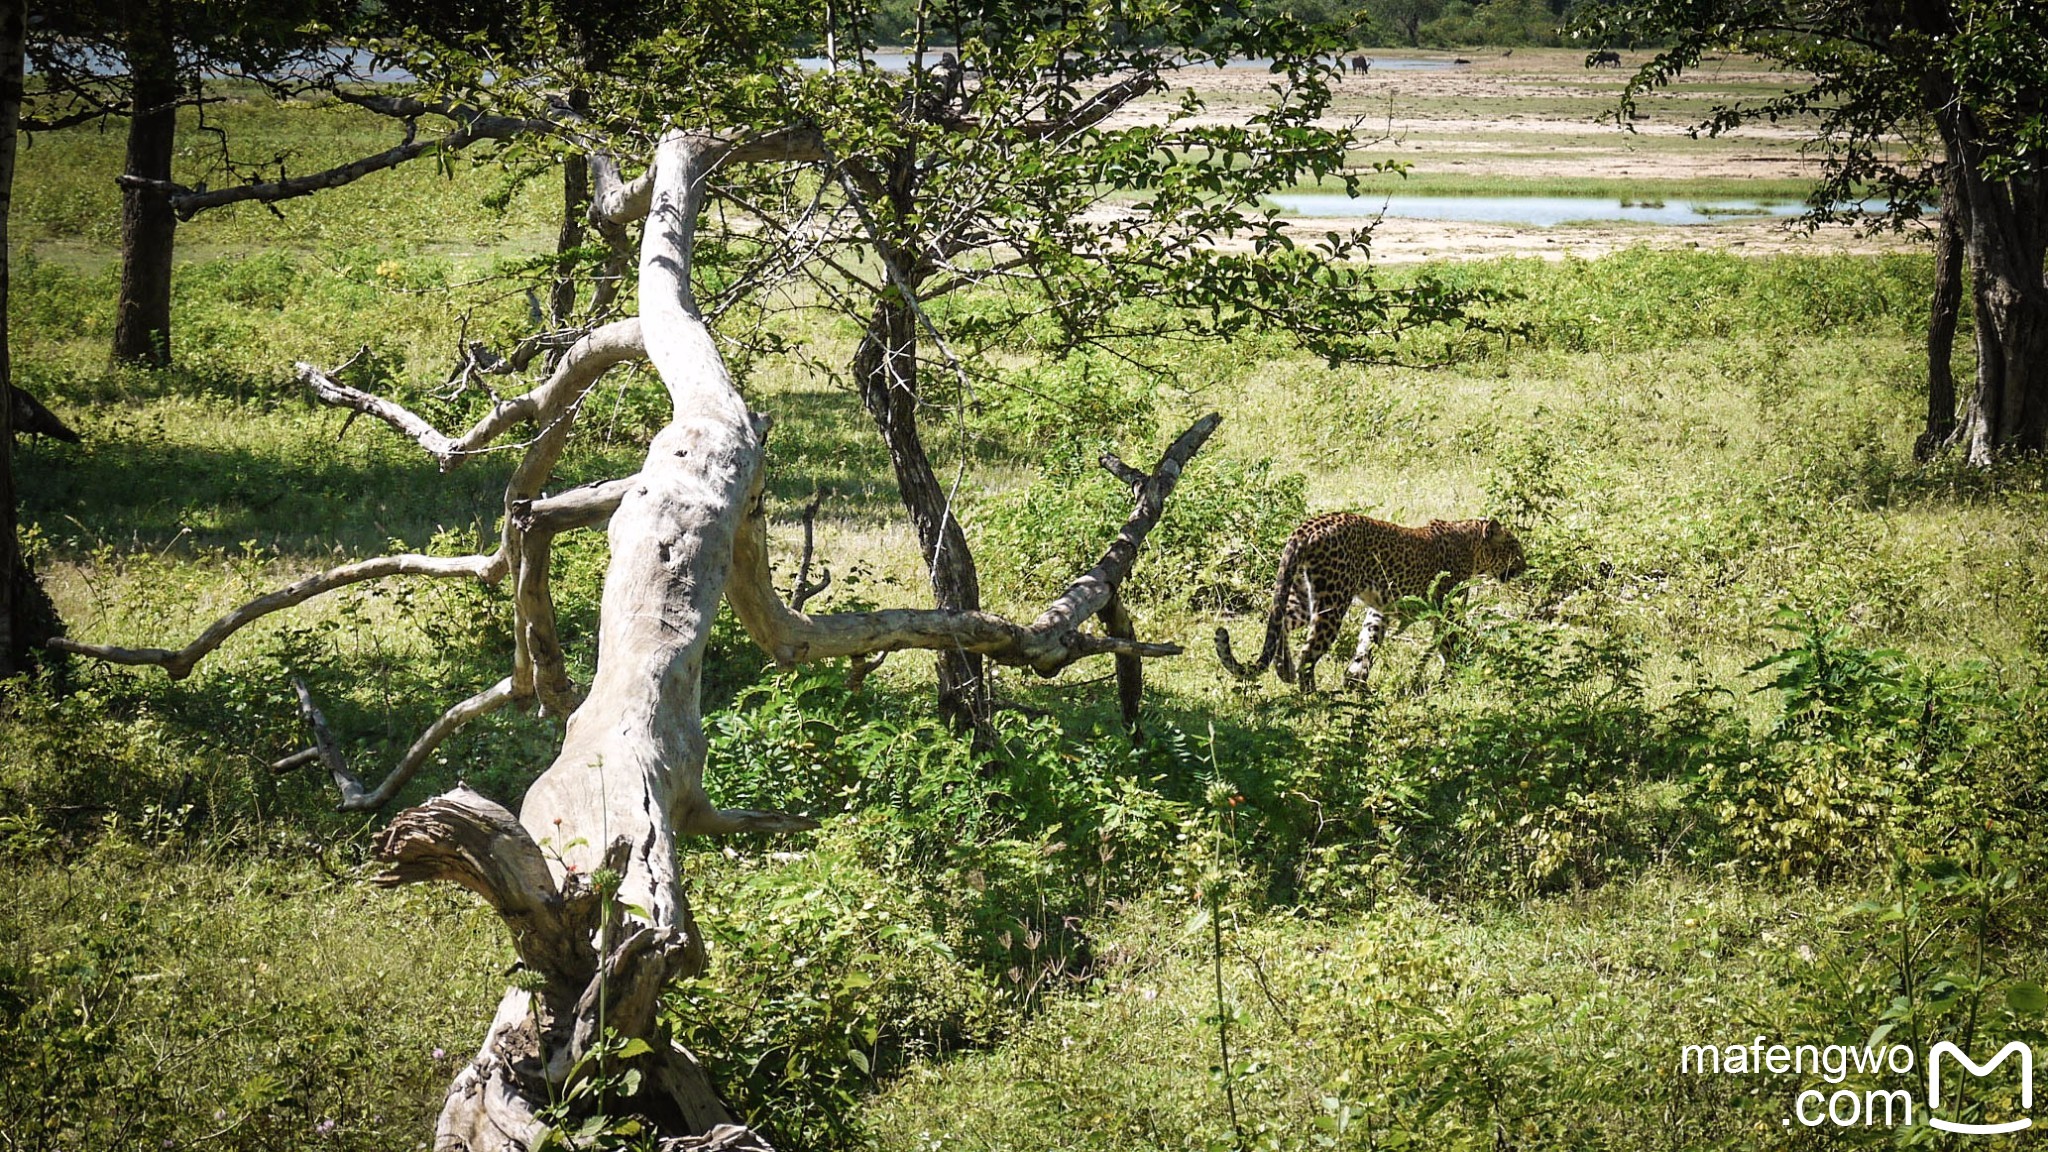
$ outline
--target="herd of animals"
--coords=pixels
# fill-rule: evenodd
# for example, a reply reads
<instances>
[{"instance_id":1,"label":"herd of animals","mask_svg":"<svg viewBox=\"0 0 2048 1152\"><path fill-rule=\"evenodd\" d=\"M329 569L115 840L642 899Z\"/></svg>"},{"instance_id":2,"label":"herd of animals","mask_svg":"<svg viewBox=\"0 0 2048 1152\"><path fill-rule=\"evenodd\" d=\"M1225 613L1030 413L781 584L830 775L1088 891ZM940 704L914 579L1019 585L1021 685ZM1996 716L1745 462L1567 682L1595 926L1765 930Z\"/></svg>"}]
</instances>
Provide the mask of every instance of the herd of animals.
<instances>
[{"instance_id":1,"label":"herd of animals","mask_svg":"<svg viewBox=\"0 0 2048 1152\"><path fill-rule=\"evenodd\" d=\"M1234 658L1227 628L1216 629L1216 652L1224 667L1241 680L1256 678L1270 664L1281 681L1293 683L1304 692L1313 692L1316 665L1335 643L1354 602L1364 609L1355 653L1344 674L1347 686L1363 692L1372 668L1374 649L1385 630L1387 613L1405 598L1439 597L1447 590L1482 575L1505 581L1527 570L1523 545L1508 527L1492 519L1436 521L1421 527L1403 526L1344 511L1314 516L1292 531L1281 552L1260 655L1249 667ZM1297 663L1286 634L1304 627L1310 631Z\"/></svg>"},{"instance_id":2,"label":"herd of animals","mask_svg":"<svg viewBox=\"0 0 2048 1152\"><path fill-rule=\"evenodd\" d=\"M1620 67L1623 62L1619 53L1612 50L1603 49L1593 52L1587 62L1587 67ZM1348 69L1351 74L1362 76L1369 74L1373 60L1362 54L1355 54L1348 60ZM1460 56L1453 59L1454 64L1471 64L1471 59ZM1341 71L1346 69L1346 61L1341 57L1336 60L1336 67ZM1502 52L1503 57L1512 56L1513 49Z\"/></svg>"}]
</instances>

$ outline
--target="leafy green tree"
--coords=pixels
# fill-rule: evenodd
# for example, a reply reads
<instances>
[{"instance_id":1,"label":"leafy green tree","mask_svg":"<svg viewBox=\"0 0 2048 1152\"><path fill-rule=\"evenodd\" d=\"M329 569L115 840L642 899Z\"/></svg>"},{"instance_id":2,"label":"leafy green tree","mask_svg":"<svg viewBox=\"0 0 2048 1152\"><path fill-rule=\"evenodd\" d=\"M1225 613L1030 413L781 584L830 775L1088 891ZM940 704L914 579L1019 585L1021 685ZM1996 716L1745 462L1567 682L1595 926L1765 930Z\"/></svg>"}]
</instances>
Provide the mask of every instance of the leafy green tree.
<instances>
[{"instance_id":1,"label":"leafy green tree","mask_svg":"<svg viewBox=\"0 0 2048 1152\"><path fill-rule=\"evenodd\" d=\"M1945 272L1933 309L1933 336L1943 333L1943 299L1965 260L1969 269L1976 327L1977 379L1958 416L1943 408L1946 348L1936 348L1928 440L1958 443L1979 466L2004 452L2048 450L2048 285L2043 282L2048 253L2048 6L2023 0L1605 0L1583 10L1577 32L1603 43L1621 32L1669 45L1639 70L1625 90L1620 113L1629 116L1640 93L1669 83L1714 51L1750 52L1805 77L1781 94L1717 107L1701 128L1715 134L1757 121L1810 123L1826 162L1810 216L1817 220L1859 213L1835 207L1873 194L1884 201L1883 216L1895 224L1919 218L1923 202L1942 199L1947 229Z\"/></svg>"},{"instance_id":2,"label":"leafy green tree","mask_svg":"<svg viewBox=\"0 0 2048 1152\"><path fill-rule=\"evenodd\" d=\"M1409 47L1420 46L1420 30L1423 24L1433 21L1442 16L1445 10L1444 0L1370 0L1366 8L1375 23L1398 31Z\"/></svg>"},{"instance_id":3,"label":"leafy green tree","mask_svg":"<svg viewBox=\"0 0 2048 1152\"><path fill-rule=\"evenodd\" d=\"M349 16L353 5L337 0L83 0L77 3L40 6L30 30L26 55L38 82L22 127L34 132L112 119L127 120L127 148L122 180L122 272L113 349L115 359L159 365L168 361L172 264L177 216L170 200L179 110L203 106L207 80L232 75L287 85L334 66L328 44L334 26Z\"/></svg>"},{"instance_id":4,"label":"leafy green tree","mask_svg":"<svg viewBox=\"0 0 2048 1152\"><path fill-rule=\"evenodd\" d=\"M978 611L981 587L972 549L924 442L931 419L951 421L974 390L1012 387L993 354L1033 330L1032 352L1053 357L1108 348L1136 373L1154 371L1133 350L1164 340L1227 340L1263 327L1282 330L1330 361L1386 356L1385 338L1407 326L1462 318L1472 298L1427 280L1400 291L1378 285L1365 262L1365 233L1335 234L1304 244L1282 227L1262 198L1306 182L1352 183L1350 132L1325 126L1344 29L1279 15L1242 15L1228 4L1139 3L1099 9L994 0L944 0L918 8L907 68L880 67L860 9L835 10L822 35L827 68L782 74L774 94L784 123L816 126L831 158L820 189L810 173L735 193L774 235L811 242L833 257L800 265L829 301L863 326L850 376L885 441L940 609ZM1243 122L1217 123L1186 79L1249 58L1270 60L1273 97ZM966 650L940 653L940 710L962 726L984 719L990 702L981 658ZM932 309L936 300L972 289L982 292L975 309Z\"/></svg>"}]
</instances>

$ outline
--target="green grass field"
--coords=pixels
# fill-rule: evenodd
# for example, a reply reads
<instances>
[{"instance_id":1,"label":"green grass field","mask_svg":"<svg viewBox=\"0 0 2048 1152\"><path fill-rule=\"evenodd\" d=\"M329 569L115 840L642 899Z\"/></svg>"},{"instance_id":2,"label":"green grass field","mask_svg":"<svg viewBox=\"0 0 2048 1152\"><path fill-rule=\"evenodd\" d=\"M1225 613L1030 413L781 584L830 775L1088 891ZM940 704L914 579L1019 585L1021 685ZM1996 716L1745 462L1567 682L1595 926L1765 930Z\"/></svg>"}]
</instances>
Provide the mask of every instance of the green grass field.
<instances>
[{"instance_id":1,"label":"green grass field","mask_svg":"<svg viewBox=\"0 0 2048 1152\"><path fill-rule=\"evenodd\" d=\"M1823 1076L1681 1074L1680 1045L1926 1043L2042 1041L2042 899L2048 468L1912 462L1923 402L1927 256L1758 258L1635 250L1592 262L1499 261L1401 271L1513 292L1495 318L1525 325L1513 341L1422 332L1406 352L1437 367L1324 366L1271 339L1143 350L1172 369L1159 383L1096 360L1044 366L930 436L941 475L965 463L964 508L992 608L1026 611L1095 555L1127 499L1090 461L1102 445L1146 461L1195 415L1223 412L1132 578L1139 632L1189 648L1149 666L1145 741L1118 732L1107 667L999 680L1001 745L983 758L932 719L929 660L897 655L855 696L838 666L777 673L728 618L712 638L707 784L720 804L801 810L825 825L800 837L690 846L687 866L714 967L670 996L674 1025L753 1122L791 1149L1738 1148L1927 1143L1932 1131L1791 1123L1802 1089L1846 1090ZM439 710L503 674L506 590L398 581L347 591L244 631L187 680L83 664L8 691L0 734L0 854L16 875L0 902L0 1144L12 1148L421 1148L449 1078L477 1045L512 954L498 921L463 893L371 888L370 819L333 814L325 781L266 767L301 744L288 678L306 677L359 766L388 765ZM493 530L506 461L484 459L445 476L386 430L308 404L289 384L292 360L338 363L368 344L365 377L450 425L483 401L442 392L458 321L493 342L520 331L528 305L498 274L549 244L553 172L413 168L285 207L208 216L182 229L173 368L110 371L114 137L49 134L24 151L13 321L18 377L86 437L20 446L26 539L72 635L99 642L177 644L239 600L336 561L403 546L457 552ZM1278 546L1302 515L1338 508L1409 522L1496 513L1519 526L1533 569L1415 621L1386 644L1370 699L1230 680L1208 650L1218 623L1252 646ZM777 423L770 449L779 574L787 580L802 499L833 487L817 547L839 580L814 610L929 602L881 443L844 383L772 357L752 364L743 388ZM463 782L516 799L559 740L553 721L501 712L447 743L400 804ZM630 472L665 415L651 379L628 372L595 393L560 484ZM384 142L375 123L332 109L221 108L256 148L300 147L294 168ZM590 671L604 540L565 537L553 573L573 672ZM826 364L851 355L851 326L803 316L774 323ZM1988 1118L2015 1106L2009 1083L1967 1097ZM1914 1076L1851 1075L1846 1089L1913 1088Z\"/></svg>"}]
</instances>

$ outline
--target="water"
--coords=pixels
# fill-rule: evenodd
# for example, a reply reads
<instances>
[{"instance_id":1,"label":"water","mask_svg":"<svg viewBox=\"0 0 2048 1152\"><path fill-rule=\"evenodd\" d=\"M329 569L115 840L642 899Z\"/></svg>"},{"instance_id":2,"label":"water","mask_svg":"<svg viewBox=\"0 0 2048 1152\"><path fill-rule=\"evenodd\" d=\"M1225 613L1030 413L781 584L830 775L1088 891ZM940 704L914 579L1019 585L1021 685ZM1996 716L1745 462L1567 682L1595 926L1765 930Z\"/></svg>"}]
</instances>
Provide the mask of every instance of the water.
<instances>
[{"instance_id":1,"label":"water","mask_svg":"<svg viewBox=\"0 0 2048 1152\"><path fill-rule=\"evenodd\" d=\"M1785 218L1803 213L1805 204L1791 201L1715 200L1640 202L1598 197L1485 196L1362 196L1354 199L1339 193L1276 194L1269 199L1287 215L1307 217L1362 217L1384 213L1386 217L1547 227L1574 222L1622 221L1673 225L1700 224L1735 218Z\"/></svg>"},{"instance_id":2,"label":"water","mask_svg":"<svg viewBox=\"0 0 2048 1152\"><path fill-rule=\"evenodd\" d=\"M337 66L345 65L353 79L373 83L410 83L415 79L409 72L395 65L377 65L373 53L361 48L333 47L320 52L312 59L288 63L279 74L300 79L314 79L325 75ZM83 47L76 54L76 58L90 74L101 76L125 76L128 70L124 59L117 53L106 53L94 47ZM234 71L208 68L203 74L206 79L232 79L240 74Z\"/></svg>"}]
</instances>

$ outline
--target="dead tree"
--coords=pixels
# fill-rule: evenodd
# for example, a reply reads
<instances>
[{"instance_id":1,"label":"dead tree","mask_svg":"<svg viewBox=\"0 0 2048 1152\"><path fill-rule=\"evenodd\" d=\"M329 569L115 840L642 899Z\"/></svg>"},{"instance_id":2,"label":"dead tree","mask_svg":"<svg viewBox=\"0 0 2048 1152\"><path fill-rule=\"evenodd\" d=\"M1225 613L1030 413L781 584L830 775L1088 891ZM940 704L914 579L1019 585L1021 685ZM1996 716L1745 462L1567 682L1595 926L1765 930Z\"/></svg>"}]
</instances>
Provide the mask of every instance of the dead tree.
<instances>
[{"instance_id":1,"label":"dead tree","mask_svg":"<svg viewBox=\"0 0 2048 1152\"><path fill-rule=\"evenodd\" d=\"M1106 456L1103 465L1132 487L1135 507L1100 559L1028 624L984 612L905 609L810 615L782 600L771 583L763 486L766 415L750 411L734 387L690 287L694 232L710 175L724 164L824 160L817 138L797 131L743 142L679 132L664 137L646 174L625 183L614 164L593 156L593 223L608 229L642 217L638 317L595 329L562 355L539 387L501 402L469 431L450 437L400 405L301 364L300 379L320 401L379 418L450 468L524 424L538 427L505 489L501 540L493 553L455 558L403 555L361 561L309 577L233 610L181 649L128 649L60 639L53 646L108 661L161 666L179 678L244 625L339 587L395 574L512 582L515 649L508 678L447 710L379 787L365 790L303 687L299 703L316 747L290 760L321 763L335 778L345 809L384 804L443 738L476 717L512 703L567 716L560 753L527 792L517 814L462 788L397 815L377 842L386 884L450 880L479 894L505 919L524 973L506 994L476 1056L454 1080L438 1124L436 1149L531 1150L548 1134L542 1108L607 1059L584 1060L609 1033L634 1041L602 1071L639 1068L642 1086L630 1105L670 1149L766 1148L763 1138L735 1123L694 1058L674 1045L657 1017L662 987L705 966L704 948L676 870L678 837L813 828L801 815L715 809L701 785L706 753L699 690L710 623L723 600L780 665L847 657L859 662L899 649L960 650L1049 676L1087 655L1115 655L1133 694L1138 659L1176 654L1179 647L1134 639L1118 591L1186 464L1220 422L1213 414L1187 429L1149 474ZM551 494L545 489L589 389L615 364L648 359L672 399L672 413L636 474ZM555 535L604 525L611 539L593 680L575 685L565 671L546 574ZM1083 630L1100 613L1104 631Z\"/></svg>"}]
</instances>

